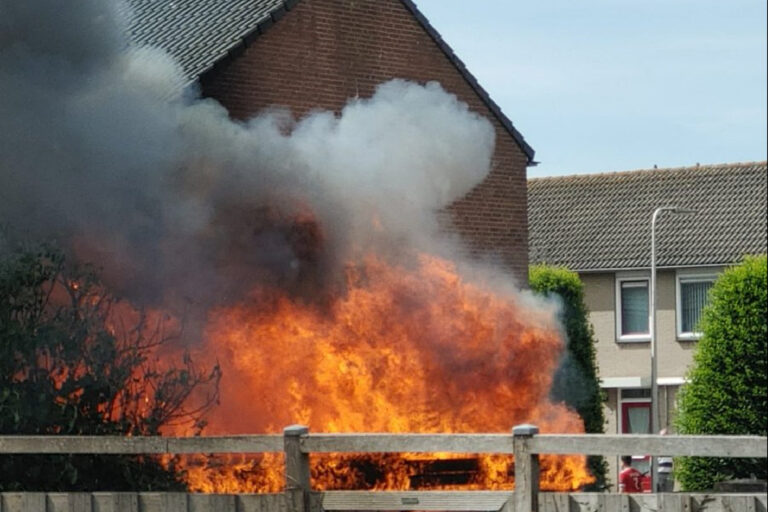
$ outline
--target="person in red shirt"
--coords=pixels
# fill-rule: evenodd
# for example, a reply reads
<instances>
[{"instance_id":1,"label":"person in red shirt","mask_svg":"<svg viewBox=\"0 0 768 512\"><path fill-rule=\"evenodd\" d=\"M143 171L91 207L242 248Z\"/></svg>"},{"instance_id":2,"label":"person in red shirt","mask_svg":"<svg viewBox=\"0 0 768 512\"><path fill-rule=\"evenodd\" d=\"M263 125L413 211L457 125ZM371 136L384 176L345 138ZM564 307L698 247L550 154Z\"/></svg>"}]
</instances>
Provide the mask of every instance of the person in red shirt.
<instances>
[{"instance_id":1,"label":"person in red shirt","mask_svg":"<svg viewBox=\"0 0 768 512\"><path fill-rule=\"evenodd\" d=\"M641 483L642 473L631 466L632 459L631 456L621 456L621 466L622 468L619 475L619 493L641 493L642 491Z\"/></svg>"}]
</instances>

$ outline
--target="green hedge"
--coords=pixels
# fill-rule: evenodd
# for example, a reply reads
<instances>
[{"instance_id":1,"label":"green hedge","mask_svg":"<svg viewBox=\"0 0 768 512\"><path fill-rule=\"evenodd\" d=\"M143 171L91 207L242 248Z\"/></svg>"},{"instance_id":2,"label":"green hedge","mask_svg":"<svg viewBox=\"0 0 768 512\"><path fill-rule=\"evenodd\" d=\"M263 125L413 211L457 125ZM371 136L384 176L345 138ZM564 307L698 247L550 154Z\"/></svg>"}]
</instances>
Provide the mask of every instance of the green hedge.
<instances>
[{"instance_id":1,"label":"green hedge","mask_svg":"<svg viewBox=\"0 0 768 512\"><path fill-rule=\"evenodd\" d=\"M684 434L698 434L765 435L768 421L767 405L766 355L768 347L766 321L768 306L768 286L766 278L766 255L746 257L740 265L728 269L718 278L710 292L709 303L703 313L700 328L702 335L695 353L693 365L688 375L688 383L682 389L679 401L679 413L676 423L678 432ZM676 460L676 475L684 490L694 491L711 489L717 481L755 476L766 479L766 459L740 459L684 457Z\"/></svg>"},{"instance_id":2,"label":"green hedge","mask_svg":"<svg viewBox=\"0 0 768 512\"><path fill-rule=\"evenodd\" d=\"M588 311L584 302L583 284L576 273L565 268L542 265L534 265L529 270L529 283L532 290L540 295L555 296L562 302L561 319L567 341L567 349L556 373L550 395L553 400L564 403L578 412L583 420L587 433L604 433L604 416L602 406L602 394L600 389L595 354L595 343L593 329L588 320ZM607 484L606 477L607 467L604 458L593 456L588 458L588 467L597 480L588 490L603 490Z\"/></svg>"}]
</instances>

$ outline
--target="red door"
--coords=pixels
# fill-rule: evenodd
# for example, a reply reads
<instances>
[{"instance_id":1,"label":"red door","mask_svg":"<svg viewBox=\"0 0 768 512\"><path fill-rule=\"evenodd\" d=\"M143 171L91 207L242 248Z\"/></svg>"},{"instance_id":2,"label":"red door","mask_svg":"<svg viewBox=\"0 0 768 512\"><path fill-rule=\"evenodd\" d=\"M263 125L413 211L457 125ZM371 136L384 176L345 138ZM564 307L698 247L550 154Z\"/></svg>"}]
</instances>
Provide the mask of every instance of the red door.
<instances>
[{"instance_id":1,"label":"red door","mask_svg":"<svg viewBox=\"0 0 768 512\"><path fill-rule=\"evenodd\" d=\"M650 402L622 402L622 433L627 434L646 434L650 433L651 427L651 419L650 415L651 411Z\"/></svg>"},{"instance_id":2,"label":"red door","mask_svg":"<svg viewBox=\"0 0 768 512\"><path fill-rule=\"evenodd\" d=\"M651 432L651 406L650 402L622 402L622 433L627 434L647 434ZM642 455L632 455L632 466L644 475L640 482L644 492L650 492L650 457Z\"/></svg>"}]
</instances>

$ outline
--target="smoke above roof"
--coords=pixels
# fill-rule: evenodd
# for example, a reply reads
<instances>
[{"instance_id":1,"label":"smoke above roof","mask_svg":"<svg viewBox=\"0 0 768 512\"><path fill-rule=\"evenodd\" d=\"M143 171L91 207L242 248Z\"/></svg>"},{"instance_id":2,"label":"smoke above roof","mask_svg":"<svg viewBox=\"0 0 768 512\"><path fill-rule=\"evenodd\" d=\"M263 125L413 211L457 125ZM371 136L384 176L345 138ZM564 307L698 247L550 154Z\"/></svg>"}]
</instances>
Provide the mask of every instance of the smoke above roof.
<instances>
[{"instance_id":1,"label":"smoke above roof","mask_svg":"<svg viewBox=\"0 0 768 512\"><path fill-rule=\"evenodd\" d=\"M77 258L100 266L109 286L140 304L178 309L206 308L236 300L255 284L266 283L309 294L324 289L355 251L379 243L390 248L437 244L436 211L467 193L489 172L494 140L493 126L435 83L422 85L396 80L380 85L371 99L351 99L338 114L320 111L296 120L287 112L272 111L243 122L232 121L223 107L213 100L196 97L184 90L181 68L158 48L128 46L122 5L104 0L82 0L63 7L57 0L0 0L0 220L9 238L56 241Z\"/></svg>"}]
</instances>

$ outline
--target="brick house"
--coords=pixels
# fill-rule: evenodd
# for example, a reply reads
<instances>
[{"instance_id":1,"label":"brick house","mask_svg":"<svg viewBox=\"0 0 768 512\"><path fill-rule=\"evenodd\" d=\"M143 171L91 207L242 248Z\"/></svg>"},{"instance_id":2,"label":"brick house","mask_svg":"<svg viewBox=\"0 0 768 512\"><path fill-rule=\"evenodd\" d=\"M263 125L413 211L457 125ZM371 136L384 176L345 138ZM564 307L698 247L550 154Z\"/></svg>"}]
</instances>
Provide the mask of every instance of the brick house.
<instances>
[{"instance_id":1,"label":"brick house","mask_svg":"<svg viewBox=\"0 0 768 512\"><path fill-rule=\"evenodd\" d=\"M759 162L545 178L529 180L530 262L562 265L579 273L584 285L585 299L595 333L597 360L602 386L606 392L606 433L647 433L650 428L650 332L649 327L650 233L653 210L662 206L686 207L695 210L694 214L663 213L658 217L656 226L657 302L657 383L659 391L659 428L670 427L674 414L676 393L684 381L698 337L696 324L711 284L724 267L738 261L746 254L766 253L766 204L768 184L766 162Z\"/></svg>"},{"instance_id":2,"label":"brick house","mask_svg":"<svg viewBox=\"0 0 768 512\"><path fill-rule=\"evenodd\" d=\"M444 212L451 230L458 230L471 253L494 257L523 283L527 282L528 245L526 198L526 167L533 164L534 151L410 0L177 0L170 2L129 0L132 18L129 30L134 43L156 46L168 51L183 67L187 82L198 86L202 96L218 100L235 119L244 119L269 106L289 107L296 117L318 108L338 112L350 97L370 97L378 84L397 77L418 82L436 81L494 124L496 141L492 170L486 180Z\"/></svg>"}]
</instances>

